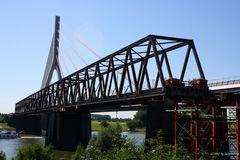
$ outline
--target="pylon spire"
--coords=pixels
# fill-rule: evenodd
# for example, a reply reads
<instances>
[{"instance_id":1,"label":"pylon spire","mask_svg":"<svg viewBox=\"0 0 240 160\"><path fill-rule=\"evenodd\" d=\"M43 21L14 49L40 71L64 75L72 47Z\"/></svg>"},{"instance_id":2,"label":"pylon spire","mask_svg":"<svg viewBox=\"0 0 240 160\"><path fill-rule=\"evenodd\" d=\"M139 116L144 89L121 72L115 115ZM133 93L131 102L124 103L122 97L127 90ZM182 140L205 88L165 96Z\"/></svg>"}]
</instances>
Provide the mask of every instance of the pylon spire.
<instances>
[{"instance_id":1,"label":"pylon spire","mask_svg":"<svg viewBox=\"0 0 240 160\"><path fill-rule=\"evenodd\" d=\"M54 70L56 70L59 81L63 77L59 61L59 38L60 22L60 18L61 17L57 16L55 18L55 29L51 44L49 53L47 63L45 69L43 78L42 82L41 89L46 87L50 84Z\"/></svg>"}]
</instances>

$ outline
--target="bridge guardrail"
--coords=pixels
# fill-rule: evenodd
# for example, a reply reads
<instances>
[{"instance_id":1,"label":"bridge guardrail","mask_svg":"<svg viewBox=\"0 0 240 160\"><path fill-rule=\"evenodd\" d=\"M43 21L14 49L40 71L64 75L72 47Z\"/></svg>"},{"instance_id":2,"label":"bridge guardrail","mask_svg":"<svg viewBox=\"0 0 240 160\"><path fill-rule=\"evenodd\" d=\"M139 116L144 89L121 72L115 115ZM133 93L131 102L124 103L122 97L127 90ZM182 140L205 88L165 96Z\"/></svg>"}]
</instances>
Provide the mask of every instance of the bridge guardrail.
<instances>
[{"instance_id":1,"label":"bridge guardrail","mask_svg":"<svg viewBox=\"0 0 240 160\"><path fill-rule=\"evenodd\" d=\"M208 87L214 87L226 85L239 84L240 84L240 79L236 80L232 80L217 82L210 83L209 82Z\"/></svg>"}]
</instances>

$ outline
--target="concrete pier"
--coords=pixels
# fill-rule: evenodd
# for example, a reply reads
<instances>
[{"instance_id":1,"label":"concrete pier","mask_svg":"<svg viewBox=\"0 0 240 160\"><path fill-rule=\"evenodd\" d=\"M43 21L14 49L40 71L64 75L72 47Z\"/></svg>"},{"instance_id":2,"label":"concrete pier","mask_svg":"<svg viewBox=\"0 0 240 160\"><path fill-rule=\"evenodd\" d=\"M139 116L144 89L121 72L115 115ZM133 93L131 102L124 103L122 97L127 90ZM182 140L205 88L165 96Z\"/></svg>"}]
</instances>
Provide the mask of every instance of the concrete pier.
<instances>
[{"instance_id":1,"label":"concrete pier","mask_svg":"<svg viewBox=\"0 0 240 160\"><path fill-rule=\"evenodd\" d=\"M76 150L76 149L79 144L85 147L86 147L90 139L91 135L91 116L89 111L87 110L67 110L63 112L57 112L49 113L48 115L47 126L45 142L45 146L46 145L52 144L55 149L66 150Z\"/></svg>"},{"instance_id":2,"label":"concrete pier","mask_svg":"<svg viewBox=\"0 0 240 160\"><path fill-rule=\"evenodd\" d=\"M19 116L16 116L15 118L15 122L16 132L22 132L27 134L40 135L42 134L41 127L41 116L39 115L23 115Z\"/></svg>"},{"instance_id":3,"label":"concrete pier","mask_svg":"<svg viewBox=\"0 0 240 160\"><path fill-rule=\"evenodd\" d=\"M174 144L174 114L170 112L166 112L166 109L168 109L166 104L165 104L161 101L151 101L147 109L147 117L146 136L146 140L150 138L156 138L157 134L157 132L161 130L163 133L163 140L165 144Z\"/></svg>"}]
</instances>

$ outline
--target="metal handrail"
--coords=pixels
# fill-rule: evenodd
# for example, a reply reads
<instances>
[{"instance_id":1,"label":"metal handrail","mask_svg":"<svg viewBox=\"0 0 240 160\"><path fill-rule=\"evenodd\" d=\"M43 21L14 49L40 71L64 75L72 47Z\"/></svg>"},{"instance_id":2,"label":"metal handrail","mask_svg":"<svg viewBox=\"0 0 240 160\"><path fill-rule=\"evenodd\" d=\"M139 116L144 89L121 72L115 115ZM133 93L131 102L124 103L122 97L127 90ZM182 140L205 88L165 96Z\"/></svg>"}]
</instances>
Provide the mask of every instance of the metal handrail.
<instances>
[{"instance_id":1,"label":"metal handrail","mask_svg":"<svg viewBox=\"0 0 240 160\"><path fill-rule=\"evenodd\" d=\"M208 83L208 87L224 86L225 85L239 84L240 84L240 79L236 79L238 80L234 80L222 81L218 82Z\"/></svg>"}]
</instances>

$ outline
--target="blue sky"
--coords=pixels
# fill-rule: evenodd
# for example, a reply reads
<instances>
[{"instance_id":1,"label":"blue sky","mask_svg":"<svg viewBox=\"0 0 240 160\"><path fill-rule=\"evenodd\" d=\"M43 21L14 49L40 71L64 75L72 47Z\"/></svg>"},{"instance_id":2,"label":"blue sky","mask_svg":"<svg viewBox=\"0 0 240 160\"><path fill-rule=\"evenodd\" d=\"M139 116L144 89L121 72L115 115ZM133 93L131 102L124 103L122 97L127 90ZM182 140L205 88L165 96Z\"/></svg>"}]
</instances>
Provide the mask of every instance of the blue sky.
<instances>
[{"instance_id":1,"label":"blue sky","mask_svg":"<svg viewBox=\"0 0 240 160\"><path fill-rule=\"evenodd\" d=\"M205 74L206 78L210 80L227 77L240 76L238 69L240 66L239 62L240 56L240 1L234 0L213 0L209 1L205 0L171 0L167 1L157 0L145 0L131 1L127 0L115 1L106 0L86 1L77 0L59 1L55 0L49 1L46 0L36 1L25 0L19 1L8 0L10 1L2 1L0 5L0 53L1 57L0 66L0 74L1 78L0 89L0 112L6 113L13 112L15 103L34 92L39 90L41 83L54 27L54 15L60 15L62 23L76 33L99 54L103 57L149 34L153 34L188 38L194 40ZM82 53L86 58L88 55L83 48ZM129 113L123 113L122 117L129 116Z\"/></svg>"}]
</instances>

